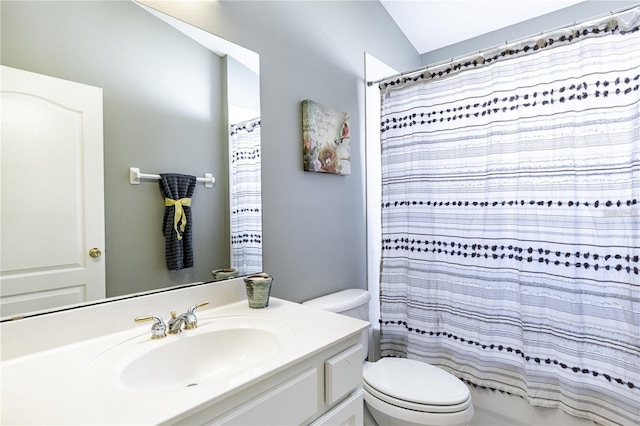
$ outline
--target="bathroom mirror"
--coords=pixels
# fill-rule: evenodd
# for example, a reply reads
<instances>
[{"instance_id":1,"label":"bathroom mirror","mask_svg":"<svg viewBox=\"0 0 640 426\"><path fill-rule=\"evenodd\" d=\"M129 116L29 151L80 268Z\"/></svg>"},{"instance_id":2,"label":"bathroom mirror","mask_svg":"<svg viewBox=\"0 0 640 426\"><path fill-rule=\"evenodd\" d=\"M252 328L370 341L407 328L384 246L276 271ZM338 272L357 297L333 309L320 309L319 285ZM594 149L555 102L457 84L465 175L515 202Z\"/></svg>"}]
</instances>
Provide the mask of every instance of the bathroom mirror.
<instances>
[{"instance_id":1,"label":"bathroom mirror","mask_svg":"<svg viewBox=\"0 0 640 426\"><path fill-rule=\"evenodd\" d=\"M211 271L239 264L232 257L247 252L246 247L233 250L231 231L238 209L232 185L236 154L230 143L230 125L253 131L253 147L259 151L259 60L257 54L131 1L51 1L43 2L3 0L0 4L2 65L103 88L105 229L106 297L116 298L213 280ZM129 167L138 167L144 174L179 173L203 177L205 173L212 173L216 181L211 189L199 183L192 198L194 267L170 272L165 263L165 244L162 228L164 201L157 181L144 180L138 185L129 184ZM236 223L233 234L246 235L253 245L247 262L240 262L240 270L246 274L261 271L260 163L258 154L252 162L258 166L251 171L254 197L247 231ZM29 312L0 312L3 320ZM3 222L2 227L12 226Z\"/></svg>"}]
</instances>

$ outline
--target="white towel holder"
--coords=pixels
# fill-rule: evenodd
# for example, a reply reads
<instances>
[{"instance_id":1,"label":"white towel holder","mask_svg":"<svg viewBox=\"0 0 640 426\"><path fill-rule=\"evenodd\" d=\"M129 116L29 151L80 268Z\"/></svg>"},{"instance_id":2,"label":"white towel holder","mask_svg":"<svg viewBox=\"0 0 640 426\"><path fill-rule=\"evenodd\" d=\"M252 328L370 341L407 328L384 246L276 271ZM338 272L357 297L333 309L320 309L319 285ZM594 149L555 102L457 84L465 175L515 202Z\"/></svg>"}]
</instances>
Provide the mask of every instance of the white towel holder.
<instances>
[{"instance_id":1,"label":"white towel holder","mask_svg":"<svg viewBox=\"0 0 640 426\"><path fill-rule=\"evenodd\" d=\"M139 168L135 167L129 167L130 177L130 184L136 185L140 184L142 179L155 180L160 180L161 176L157 174L147 174L141 173ZM215 179L211 173L205 173L203 178L196 178L197 182L201 182L205 184L203 185L208 188L212 188L214 182L215 184Z\"/></svg>"}]
</instances>

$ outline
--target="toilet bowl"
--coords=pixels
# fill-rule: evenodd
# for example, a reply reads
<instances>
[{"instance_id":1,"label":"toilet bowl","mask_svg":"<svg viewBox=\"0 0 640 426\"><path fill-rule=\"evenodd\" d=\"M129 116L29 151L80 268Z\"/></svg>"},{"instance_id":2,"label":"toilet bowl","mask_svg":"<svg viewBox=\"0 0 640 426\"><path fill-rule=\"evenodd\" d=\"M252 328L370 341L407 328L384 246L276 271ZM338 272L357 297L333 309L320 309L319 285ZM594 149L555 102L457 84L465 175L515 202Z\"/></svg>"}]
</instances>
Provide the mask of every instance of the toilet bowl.
<instances>
[{"instance_id":1,"label":"toilet bowl","mask_svg":"<svg viewBox=\"0 0 640 426\"><path fill-rule=\"evenodd\" d=\"M461 426L467 425L473 416L474 411L468 387L456 377L442 369L420 361L401 358L384 358L376 362L363 364L363 385L365 406L377 424L383 426L401 425ZM303 305L338 313L368 321L368 303L371 297L365 290L349 289L307 301ZM367 356L368 332L363 332L364 360Z\"/></svg>"},{"instance_id":2,"label":"toilet bowl","mask_svg":"<svg viewBox=\"0 0 640 426\"><path fill-rule=\"evenodd\" d=\"M363 379L364 399L374 419L381 425L445 425L450 426L467 425L473 415L473 408L469 391L465 384L446 371L423 362L399 358L383 358L364 370Z\"/></svg>"}]
</instances>

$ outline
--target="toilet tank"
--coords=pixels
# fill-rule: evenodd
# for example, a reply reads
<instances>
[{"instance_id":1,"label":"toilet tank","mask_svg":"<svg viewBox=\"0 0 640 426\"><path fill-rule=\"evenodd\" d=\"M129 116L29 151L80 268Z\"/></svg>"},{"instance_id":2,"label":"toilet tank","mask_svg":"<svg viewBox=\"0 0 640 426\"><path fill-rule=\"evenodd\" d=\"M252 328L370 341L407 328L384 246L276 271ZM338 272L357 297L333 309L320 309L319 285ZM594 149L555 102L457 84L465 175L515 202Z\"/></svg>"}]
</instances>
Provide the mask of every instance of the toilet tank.
<instances>
[{"instance_id":1,"label":"toilet tank","mask_svg":"<svg viewBox=\"0 0 640 426\"><path fill-rule=\"evenodd\" d=\"M303 305L341 314L366 321L369 321L369 307L370 295L367 290L359 289L347 289L303 302ZM368 330L364 330L362 338L363 350L363 359L366 359L368 352Z\"/></svg>"}]
</instances>

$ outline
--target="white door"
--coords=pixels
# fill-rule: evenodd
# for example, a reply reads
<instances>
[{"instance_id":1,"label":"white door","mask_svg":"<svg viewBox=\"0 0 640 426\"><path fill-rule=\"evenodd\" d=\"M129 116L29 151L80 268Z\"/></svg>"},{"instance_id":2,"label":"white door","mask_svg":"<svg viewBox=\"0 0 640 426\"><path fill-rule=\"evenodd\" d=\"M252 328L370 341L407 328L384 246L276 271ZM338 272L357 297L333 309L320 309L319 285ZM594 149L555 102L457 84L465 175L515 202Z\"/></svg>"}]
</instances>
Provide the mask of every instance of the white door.
<instances>
[{"instance_id":1,"label":"white door","mask_svg":"<svg viewBox=\"0 0 640 426\"><path fill-rule=\"evenodd\" d=\"M0 316L5 317L103 298L105 294L103 139L102 89L2 66L0 72L1 110L0 167Z\"/></svg>"}]
</instances>

